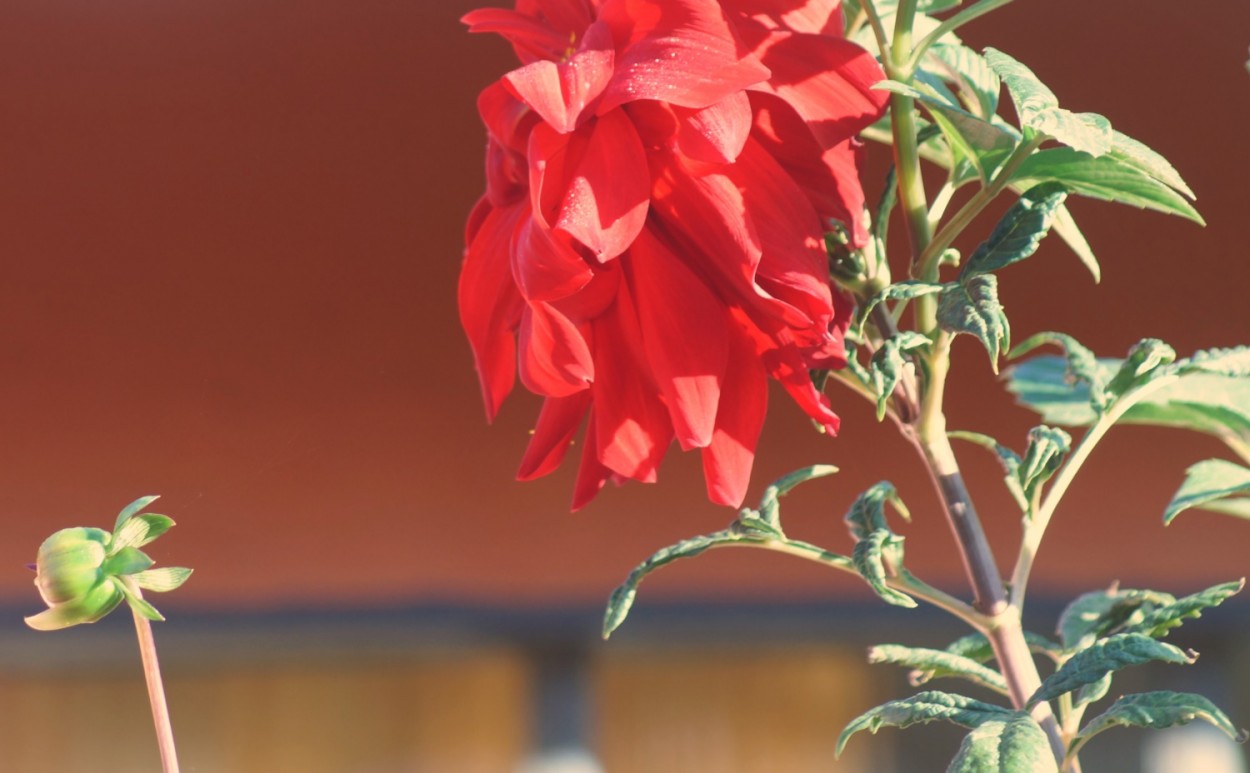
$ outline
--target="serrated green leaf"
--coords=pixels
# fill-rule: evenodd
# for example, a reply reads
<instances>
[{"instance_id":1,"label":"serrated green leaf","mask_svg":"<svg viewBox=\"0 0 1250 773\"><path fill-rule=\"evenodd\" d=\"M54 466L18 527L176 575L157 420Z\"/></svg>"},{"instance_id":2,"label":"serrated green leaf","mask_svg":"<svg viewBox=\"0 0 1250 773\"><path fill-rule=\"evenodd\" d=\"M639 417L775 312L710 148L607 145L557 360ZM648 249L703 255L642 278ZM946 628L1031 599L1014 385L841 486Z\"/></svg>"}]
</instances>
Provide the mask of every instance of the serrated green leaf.
<instances>
[{"instance_id":1,"label":"serrated green leaf","mask_svg":"<svg viewBox=\"0 0 1250 773\"><path fill-rule=\"evenodd\" d=\"M896 336L886 339L873 355L868 368L868 383L874 390L877 400L877 417L879 421L884 418L888 402L908 365L905 353L928 346L930 342L927 337L913 331L903 331Z\"/></svg>"},{"instance_id":2,"label":"serrated green leaf","mask_svg":"<svg viewBox=\"0 0 1250 773\"><path fill-rule=\"evenodd\" d=\"M1061 333L1048 331L1035 334L1018 345L1008 354L1009 358L1015 359L1043 345L1048 344L1059 346L1064 352L1065 368L1060 381L1069 390L1071 385L1084 384L1087 391L1087 402L1099 414L1105 409L1108 401L1105 391L1106 378L1095 355L1071 336Z\"/></svg>"},{"instance_id":3,"label":"serrated green leaf","mask_svg":"<svg viewBox=\"0 0 1250 773\"><path fill-rule=\"evenodd\" d=\"M159 495L151 495L138 498L123 508L119 513L115 523L114 531L116 532L122 525L125 521L159 498Z\"/></svg>"},{"instance_id":4,"label":"serrated green leaf","mask_svg":"<svg viewBox=\"0 0 1250 773\"><path fill-rule=\"evenodd\" d=\"M1107 393L1113 400L1163 374L1166 370L1162 366L1170 365L1176 358L1175 350L1169 345L1159 339L1143 339L1133 346L1115 374L1107 384Z\"/></svg>"},{"instance_id":5,"label":"serrated green leaf","mask_svg":"<svg viewBox=\"0 0 1250 773\"><path fill-rule=\"evenodd\" d=\"M1030 430L1025 453L1019 466L1017 476L1026 501L1032 501L1040 486L1052 477L1062 464L1071 447L1071 436L1061 429L1045 426L1039 426Z\"/></svg>"},{"instance_id":6,"label":"serrated green leaf","mask_svg":"<svg viewBox=\"0 0 1250 773\"><path fill-rule=\"evenodd\" d=\"M1101 680L1082 686L1077 692L1077 694L1073 702L1073 708L1077 709L1102 699L1109 692L1112 682L1112 675L1109 671Z\"/></svg>"},{"instance_id":7,"label":"serrated green leaf","mask_svg":"<svg viewBox=\"0 0 1250 773\"><path fill-rule=\"evenodd\" d=\"M1241 501L1250 496L1250 469L1222 459L1209 459L1195 464L1187 469L1185 481L1174 495L1163 515L1164 523L1169 524L1180 513L1189 509L1210 509L1211 504Z\"/></svg>"},{"instance_id":8,"label":"serrated green leaf","mask_svg":"<svg viewBox=\"0 0 1250 773\"><path fill-rule=\"evenodd\" d=\"M1038 112L1029 126L1076 150L1098 157L1109 152L1113 144L1113 133L1110 121L1103 116L1095 113L1074 113L1062 108L1048 108Z\"/></svg>"},{"instance_id":9,"label":"serrated green leaf","mask_svg":"<svg viewBox=\"0 0 1250 773\"><path fill-rule=\"evenodd\" d=\"M1044 183L1030 189L1013 204L999 221L987 240L976 248L960 273L961 278L998 270L1027 258L1034 254L1051 227L1057 210L1061 206L1067 195L1066 189L1060 183Z\"/></svg>"},{"instance_id":10,"label":"serrated green leaf","mask_svg":"<svg viewBox=\"0 0 1250 773\"><path fill-rule=\"evenodd\" d=\"M931 47L929 53L940 65L940 72L949 80L955 83L965 97L964 103L968 110L983 119L988 120L996 114L1002 82L983 56L967 46L958 44L940 44Z\"/></svg>"},{"instance_id":11,"label":"serrated green leaf","mask_svg":"<svg viewBox=\"0 0 1250 773\"><path fill-rule=\"evenodd\" d=\"M177 589L188 579L193 572L191 568L179 567L164 567L137 572L129 577L141 589L154 592L167 592Z\"/></svg>"},{"instance_id":12,"label":"serrated green leaf","mask_svg":"<svg viewBox=\"0 0 1250 773\"><path fill-rule=\"evenodd\" d=\"M998 300L997 277L992 274L980 274L948 285L939 298L937 318L942 329L956 335L967 334L979 339L988 351L993 371L998 373L998 361L1001 351L1010 347L1010 326L1002 306Z\"/></svg>"},{"instance_id":13,"label":"serrated green leaf","mask_svg":"<svg viewBox=\"0 0 1250 773\"><path fill-rule=\"evenodd\" d=\"M944 285L924 282L917 280L904 280L892 284L883 289L865 301L856 312L856 318L855 329L861 330L875 308L882 303L905 300L909 301L922 296L938 293L943 289Z\"/></svg>"},{"instance_id":14,"label":"serrated green leaf","mask_svg":"<svg viewBox=\"0 0 1250 773\"><path fill-rule=\"evenodd\" d=\"M1144 634L1126 633L1112 636L1098 641L1073 655L1056 672L1046 679L1028 702L1029 706L1052 699L1086 685L1097 682L1109 674L1127 667L1157 661L1178 664L1188 664L1194 662L1196 655L1188 654L1173 645L1158 641Z\"/></svg>"},{"instance_id":15,"label":"serrated green leaf","mask_svg":"<svg viewBox=\"0 0 1250 773\"><path fill-rule=\"evenodd\" d=\"M855 567L867 583L881 599L892 605L908 608L914 608L919 605L910 596L888 587L889 570L887 564L896 570L901 566L904 538L880 528L855 543L852 560Z\"/></svg>"},{"instance_id":16,"label":"serrated green leaf","mask_svg":"<svg viewBox=\"0 0 1250 773\"><path fill-rule=\"evenodd\" d=\"M837 467L830 465L813 465L792 472L776 480L766 488L761 497L759 509L759 516L780 534L779 512L780 504L779 499L787 494L797 486L808 481L832 475L839 471Z\"/></svg>"},{"instance_id":17,"label":"serrated green leaf","mask_svg":"<svg viewBox=\"0 0 1250 773\"><path fill-rule=\"evenodd\" d=\"M141 551L133 547L122 547L121 549L111 553L102 566L102 571L106 574L111 576L132 574L143 570L153 565L153 560Z\"/></svg>"},{"instance_id":18,"label":"serrated green leaf","mask_svg":"<svg viewBox=\"0 0 1250 773\"><path fill-rule=\"evenodd\" d=\"M947 721L969 728L974 728L988 721L1002 721L1014 714L1010 710L961 695L936 691L926 691L904 699L894 700L873 708L851 721L841 733L837 743L835 753L840 756L847 742L855 733L866 730L875 735L884 726L904 728L936 721Z\"/></svg>"},{"instance_id":19,"label":"serrated green leaf","mask_svg":"<svg viewBox=\"0 0 1250 773\"><path fill-rule=\"evenodd\" d=\"M881 481L866 489L852 504L844 518L852 537L857 540L866 539L873 531L890 529L886 515L886 505L891 506L905 521L910 521L910 513L893 484L887 481Z\"/></svg>"},{"instance_id":20,"label":"serrated green leaf","mask_svg":"<svg viewBox=\"0 0 1250 773\"><path fill-rule=\"evenodd\" d=\"M168 531L176 524L170 517L158 514L145 513L128 518L117 530L113 539L113 546L128 547L141 547L153 541Z\"/></svg>"},{"instance_id":21,"label":"serrated green leaf","mask_svg":"<svg viewBox=\"0 0 1250 773\"><path fill-rule=\"evenodd\" d=\"M1207 373L1234 378L1250 377L1250 347L1246 346L1228 348L1217 348L1199 351L1182 362L1177 363L1177 371L1183 374L1194 373Z\"/></svg>"},{"instance_id":22,"label":"serrated green leaf","mask_svg":"<svg viewBox=\"0 0 1250 773\"><path fill-rule=\"evenodd\" d=\"M612 592L605 613L602 635L606 639L625 621L633 605L639 585L650 573L669 563L680 559L694 557L715 546L727 544L737 541L738 537L723 531L708 535L703 535L680 541L657 551L631 571L624 582Z\"/></svg>"},{"instance_id":23,"label":"serrated green leaf","mask_svg":"<svg viewBox=\"0 0 1250 773\"><path fill-rule=\"evenodd\" d=\"M1032 70L1008 55L994 48L985 48L984 55L987 63L1006 85L1014 104L1022 126L1032 126L1040 112L1058 107L1059 103L1055 94L1039 80Z\"/></svg>"},{"instance_id":24,"label":"serrated green leaf","mask_svg":"<svg viewBox=\"0 0 1250 773\"><path fill-rule=\"evenodd\" d=\"M887 663L912 669L909 679L913 686L919 686L937 678L953 677L966 679L985 688L1007 695L1008 689L1004 677L998 672L985 666L973 659L945 651L892 644L871 646L868 651L868 662L872 664Z\"/></svg>"},{"instance_id":25,"label":"serrated green leaf","mask_svg":"<svg viewBox=\"0 0 1250 773\"><path fill-rule=\"evenodd\" d=\"M1176 601L1174 596L1163 592L1147 590L1121 589L1114 587L1110 589L1085 593L1078 597L1066 607L1059 617L1057 631L1064 649L1068 651L1074 651L1086 648L1102 637L1119 629L1127 624L1139 622L1146 613L1156 608L1168 605Z\"/></svg>"},{"instance_id":26,"label":"serrated green leaf","mask_svg":"<svg viewBox=\"0 0 1250 773\"><path fill-rule=\"evenodd\" d=\"M1187 619L1200 617L1203 611L1220 605L1227 599L1241 591L1245 585L1245 578L1238 581L1220 584L1170 602L1156 605L1146 609L1139 619L1127 622L1122 630L1126 633L1140 633L1157 638L1166 635L1170 630L1180 626Z\"/></svg>"},{"instance_id":27,"label":"serrated green leaf","mask_svg":"<svg viewBox=\"0 0 1250 773\"><path fill-rule=\"evenodd\" d=\"M1142 143L1117 131L1113 131L1111 154L1162 183L1181 192L1192 200L1196 197L1175 169L1164 157Z\"/></svg>"},{"instance_id":28,"label":"serrated green leaf","mask_svg":"<svg viewBox=\"0 0 1250 773\"><path fill-rule=\"evenodd\" d=\"M966 736L946 773L1058 773L1058 768L1046 734L1032 717L1023 712L1015 712L1008 719L985 721Z\"/></svg>"},{"instance_id":29,"label":"serrated green leaf","mask_svg":"<svg viewBox=\"0 0 1250 773\"><path fill-rule=\"evenodd\" d=\"M1135 402L1119 420L1124 423L1176 427L1211 434L1225 442L1250 465L1250 378L1232 378L1194 370L1184 372L1185 360L1173 365L1181 375L1176 381L1161 387ZM1014 365L1008 371L1008 388L1020 403L1040 413L1045 421L1070 426L1088 425L1096 419L1087 385L1066 379L1064 359L1043 355ZM1105 382L1120 369L1121 360L1101 360L1096 362L1096 371Z\"/></svg>"},{"instance_id":30,"label":"serrated green leaf","mask_svg":"<svg viewBox=\"0 0 1250 773\"><path fill-rule=\"evenodd\" d=\"M1061 147L1041 150L1024 160L1016 170L1011 179L1013 183L1025 187L1047 181L1056 181L1063 184L1073 193L1097 199L1125 204L1183 217L1203 225L1205 221L1187 200L1166 185L1157 181L1128 162L1112 154L1095 157L1071 148Z\"/></svg>"},{"instance_id":31,"label":"serrated green leaf","mask_svg":"<svg viewBox=\"0 0 1250 773\"><path fill-rule=\"evenodd\" d=\"M1225 713L1206 698L1197 694L1160 691L1126 695L1116 700L1107 710L1090 721L1074 738L1069 748L1069 757L1074 755L1094 736L1113 727L1139 727L1158 729L1187 724L1196 720L1207 722L1220 730L1238 743L1244 743L1247 737L1246 732L1237 730Z\"/></svg>"}]
</instances>

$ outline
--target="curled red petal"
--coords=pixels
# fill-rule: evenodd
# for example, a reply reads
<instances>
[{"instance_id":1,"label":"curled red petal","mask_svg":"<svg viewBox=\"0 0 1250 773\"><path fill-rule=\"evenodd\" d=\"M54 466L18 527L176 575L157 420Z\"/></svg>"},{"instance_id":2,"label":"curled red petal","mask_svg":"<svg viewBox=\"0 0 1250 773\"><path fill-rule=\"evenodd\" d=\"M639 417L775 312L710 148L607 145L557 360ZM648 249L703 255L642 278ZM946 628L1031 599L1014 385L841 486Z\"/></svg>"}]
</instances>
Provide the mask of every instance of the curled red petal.
<instances>
[{"instance_id":1,"label":"curled red petal","mask_svg":"<svg viewBox=\"0 0 1250 773\"><path fill-rule=\"evenodd\" d=\"M711 0L604 0L598 14L611 28L618 53L613 77L604 93L601 112L635 100L652 99L690 108L707 107L734 93L768 79L769 71L755 57L743 50L719 3Z\"/></svg>"},{"instance_id":2,"label":"curled red petal","mask_svg":"<svg viewBox=\"0 0 1250 773\"><path fill-rule=\"evenodd\" d=\"M472 347L488 421L493 420L503 400L511 390L515 380L516 366L516 349L513 332L518 325L524 304L513 283L507 267L508 246L523 210L523 204L501 209L475 210L475 219L480 218L482 222L473 228L474 235L466 251L459 278L458 297L461 323Z\"/></svg>"},{"instance_id":3,"label":"curled red petal","mask_svg":"<svg viewBox=\"0 0 1250 773\"><path fill-rule=\"evenodd\" d=\"M531 302L549 301L566 297L586 286L594 275L582 258L568 243L567 238L553 232L543 224L536 213L520 222L512 248L511 269L520 293Z\"/></svg>"},{"instance_id":4,"label":"curled red petal","mask_svg":"<svg viewBox=\"0 0 1250 773\"><path fill-rule=\"evenodd\" d=\"M571 509L574 513L589 504L603 487L609 478L613 477L613 472L602 463L597 456L598 440L595 412L591 411L588 421L582 454L575 483Z\"/></svg>"},{"instance_id":5,"label":"curled red petal","mask_svg":"<svg viewBox=\"0 0 1250 773\"><path fill-rule=\"evenodd\" d=\"M678 109L682 117L676 136L677 146L681 153L691 158L708 163L732 163L738 156L749 135L752 119L750 100L745 92L740 92L728 96L709 107L698 110Z\"/></svg>"},{"instance_id":6,"label":"curled red petal","mask_svg":"<svg viewBox=\"0 0 1250 773\"><path fill-rule=\"evenodd\" d=\"M584 141L571 142L563 169L564 177L560 181L549 176L543 181L545 186L562 185L563 190L553 227L568 233L601 263L617 257L628 248L643 227L650 199L650 183L646 154L638 134L628 116L622 110L614 110L587 125L578 135L584 134Z\"/></svg>"},{"instance_id":7,"label":"curled red petal","mask_svg":"<svg viewBox=\"0 0 1250 773\"><path fill-rule=\"evenodd\" d=\"M563 315L544 302L531 302L525 308L521 316L518 339L520 350L520 377L526 387L535 393L549 397L565 397L588 388L595 378L595 367L589 346L580 330Z\"/></svg>"},{"instance_id":8,"label":"curled red petal","mask_svg":"<svg viewBox=\"0 0 1250 773\"><path fill-rule=\"evenodd\" d=\"M627 478L654 483L660 463L673 438L671 420L646 368L644 346L635 307L626 283L622 283L614 306L594 321L596 382L594 389L594 408L598 459L615 473Z\"/></svg>"},{"instance_id":9,"label":"curled red petal","mask_svg":"<svg viewBox=\"0 0 1250 773\"><path fill-rule=\"evenodd\" d=\"M712 441L702 452L702 462L708 496L713 502L739 508L746 495L756 448L767 410L767 378L752 341L738 324L729 327L730 346L727 369Z\"/></svg>"},{"instance_id":10,"label":"curled red petal","mask_svg":"<svg viewBox=\"0 0 1250 773\"><path fill-rule=\"evenodd\" d=\"M549 397L545 399L532 436L527 446L517 474L517 480L530 480L550 474L560 465L577 429L585 417L591 404L591 390L583 390L567 397Z\"/></svg>"},{"instance_id":11,"label":"curled red petal","mask_svg":"<svg viewBox=\"0 0 1250 773\"><path fill-rule=\"evenodd\" d=\"M828 148L855 135L882 116L889 94L871 87L886 77L873 56L853 42L835 37L779 31L770 34L761 47L761 57L772 72L771 80L754 88L778 95L792 105L808 124L822 146Z\"/></svg>"},{"instance_id":12,"label":"curled red petal","mask_svg":"<svg viewBox=\"0 0 1250 773\"><path fill-rule=\"evenodd\" d=\"M595 23L590 26L576 51L569 57L556 61L545 59L536 60L506 75L505 80L517 96L539 114L546 123L560 133L568 133L574 130L603 93L613 74L615 53L612 47L611 34L604 23Z\"/></svg>"},{"instance_id":13,"label":"curled red petal","mask_svg":"<svg viewBox=\"0 0 1250 773\"><path fill-rule=\"evenodd\" d=\"M643 345L652 374L664 398L678 441L684 450L706 446L711 443L728 355L728 318L725 304L670 249L649 231L644 230L629 252L627 267L637 306Z\"/></svg>"}]
</instances>

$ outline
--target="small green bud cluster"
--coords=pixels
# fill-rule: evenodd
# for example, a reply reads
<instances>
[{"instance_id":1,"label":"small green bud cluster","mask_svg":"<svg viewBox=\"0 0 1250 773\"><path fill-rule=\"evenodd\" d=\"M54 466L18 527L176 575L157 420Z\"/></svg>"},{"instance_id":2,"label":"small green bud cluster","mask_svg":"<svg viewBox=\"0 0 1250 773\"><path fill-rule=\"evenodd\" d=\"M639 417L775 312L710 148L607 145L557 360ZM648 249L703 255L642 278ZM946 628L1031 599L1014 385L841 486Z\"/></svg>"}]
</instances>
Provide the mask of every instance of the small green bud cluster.
<instances>
[{"instance_id":1,"label":"small green bud cluster","mask_svg":"<svg viewBox=\"0 0 1250 773\"><path fill-rule=\"evenodd\" d=\"M24 619L35 630L55 630L102 619L125 599L137 613L151 620L164 620L163 616L142 597L142 590L161 592L176 589L191 575L192 569L180 567L152 568L154 561L139 549L162 535L175 524L168 516L139 512L158 497L149 495L133 502L120 512L112 532L90 527L76 527L59 530L42 543L37 554L35 584L49 609Z\"/></svg>"}]
</instances>

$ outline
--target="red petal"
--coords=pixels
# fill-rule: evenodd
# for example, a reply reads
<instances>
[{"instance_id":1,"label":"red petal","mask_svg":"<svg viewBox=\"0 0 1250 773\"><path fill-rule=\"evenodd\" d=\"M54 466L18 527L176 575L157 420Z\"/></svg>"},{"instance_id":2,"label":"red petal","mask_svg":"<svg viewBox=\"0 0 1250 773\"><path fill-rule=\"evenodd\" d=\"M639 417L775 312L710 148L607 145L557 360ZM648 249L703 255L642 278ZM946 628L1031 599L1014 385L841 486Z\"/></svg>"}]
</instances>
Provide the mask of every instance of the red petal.
<instances>
[{"instance_id":1,"label":"red petal","mask_svg":"<svg viewBox=\"0 0 1250 773\"><path fill-rule=\"evenodd\" d=\"M831 409L827 398L815 389L808 370L809 363L805 361L797 346L791 341L779 340L760 331L747 328L753 337L763 365L770 375L781 383L794 401L814 420L821 425L831 434L836 434L840 425L840 419Z\"/></svg>"},{"instance_id":2,"label":"red petal","mask_svg":"<svg viewBox=\"0 0 1250 773\"><path fill-rule=\"evenodd\" d=\"M733 93L766 80L770 72L755 57L741 52L739 43L719 4L711 0L605 0L598 15L611 27L618 51L615 73L604 94L600 112L634 100L651 99L690 108L705 108Z\"/></svg>"},{"instance_id":3,"label":"red petal","mask_svg":"<svg viewBox=\"0 0 1250 773\"><path fill-rule=\"evenodd\" d=\"M577 51L565 60L556 62L545 59L534 61L506 75L505 79L520 99L534 109L546 123L560 133L569 133L575 129L586 112L600 97L612 76L615 53L612 48L611 34L605 24L597 23L590 26Z\"/></svg>"},{"instance_id":4,"label":"red petal","mask_svg":"<svg viewBox=\"0 0 1250 773\"><path fill-rule=\"evenodd\" d=\"M822 35L776 32L762 46L761 58L773 73L767 85L758 86L759 90L777 94L791 104L809 124L822 146L828 148L855 135L882 115L888 99L888 93L870 88L885 77L879 65L871 54L850 41Z\"/></svg>"},{"instance_id":5,"label":"red petal","mask_svg":"<svg viewBox=\"0 0 1250 773\"><path fill-rule=\"evenodd\" d=\"M514 11L500 8L482 8L470 12L461 17L461 22L469 26L469 33L497 33L512 43L520 59L527 62L539 58L547 58L568 46L569 33L562 33L533 14L523 13L521 7Z\"/></svg>"},{"instance_id":6,"label":"red petal","mask_svg":"<svg viewBox=\"0 0 1250 773\"><path fill-rule=\"evenodd\" d=\"M650 182L645 151L638 134L628 116L622 110L615 110L585 126L586 141L570 143L565 167L564 194L553 226L568 233L601 262L613 259L626 250L641 230L646 217L650 195ZM551 185L556 182L549 177L544 184Z\"/></svg>"},{"instance_id":7,"label":"red petal","mask_svg":"<svg viewBox=\"0 0 1250 773\"><path fill-rule=\"evenodd\" d=\"M716 503L736 507L741 505L749 485L755 450L767 410L767 378L751 340L736 324L731 326L730 335L729 361L712 443L701 452L708 497Z\"/></svg>"},{"instance_id":8,"label":"red petal","mask_svg":"<svg viewBox=\"0 0 1250 773\"><path fill-rule=\"evenodd\" d=\"M597 456L605 466L622 476L646 482L654 482L660 461L674 437L669 416L645 370L645 358L637 314L626 283L622 283L614 307L594 321L596 382L594 389L594 411L597 429Z\"/></svg>"},{"instance_id":9,"label":"red petal","mask_svg":"<svg viewBox=\"0 0 1250 773\"><path fill-rule=\"evenodd\" d=\"M595 412L592 411L587 423L587 428L582 455L575 484L571 510L576 512L592 501L613 474L597 457L597 432Z\"/></svg>"},{"instance_id":10,"label":"red petal","mask_svg":"<svg viewBox=\"0 0 1250 773\"><path fill-rule=\"evenodd\" d=\"M520 377L526 387L535 393L549 397L565 397L587 388L594 379L595 368L587 342L576 326L547 303L531 302L523 311L519 330L520 360Z\"/></svg>"},{"instance_id":11,"label":"red petal","mask_svg":"<svg viewBox=\"0 0 1250 773\"><path fill-rule=\"evenodd\" d=\"M683 116L677 135L677 147L685 156L708 163L729 163L736 159L746 141L751 128L752 116L749 97L743 92L733 94L702 110L692 111L683 108L678 111Z\"/></svg>"},{"instance_id":12,"label":"red petal","mask_svg":"<svg viewBox=\"0 0 1250 773\"><path fill-rule=\"evenodd\" d=\"M519 321L523 305L507 267L509 244L524 207L519 205L508 208L490 210L482 219L466 252L459 279L458 296L460 319L473 350L488 421L493 420L502 402L514 384L516 368L516 351L513 333Z\"/></svg>"},{"instance_id":13,"label":"red petal","mask_svg":"<svg viewBox=\"0 0 1250 773\"><path fill-rule=\"evenodd\" d=\"M750 17L755 22L764 27L842 37L844 26L840 0L722 0L722 4L730 11Z\"/></svg>"},{"instance_id":14,"label":"red petal","mask_svg":"<svg viewBox=\"0 0 1250 773\"><path fill-rule=\"evenodd\" d=\"M530 480L547 475L559 466L570 444L577 429L586 415L591 401L591 390L585 390L564 398L547 398L544 402L531 439L526 449L517 474L517 480Z\"/></svg>"},{"instance_id":15,"label":"red petal","mask_svg":"<svg viewBox=\"0 0 1250 773\"><path fill-rule=\"evenodd\" d=\"M479 95L477 102L478 111L491 136L508 148L522 154L527 150L528 133L537 119L533 111L506 88L503 81L498 81L486 87Z\"/></svg>"},{"instance_id":16,"label":"red petal","mask_svg":"<svg viewBox=\"0 0 1250 773\"><path fill-rule=\"evenodd\" d=\"M706 446L711 442L728 354L728 320L725 305L670 249L648 231L644 231L629 253L627 266L636 301L644 348L655 380L663 395L679 442L684 450Z\"/></svg>"},{"instance_id":17,"label":"red petal","mask_svg":"<svg viewBox=\"0 0 1250 773\"><path fill-rule=\"evenodd\" d=\"M547 301L567 297L585 286L593 277L592 271L567 242L567 237L562 237L546 228L536 213L522 222L517 231L513 247L512 271L521 294L531 302Z\"/></svg>"}]
</instances>

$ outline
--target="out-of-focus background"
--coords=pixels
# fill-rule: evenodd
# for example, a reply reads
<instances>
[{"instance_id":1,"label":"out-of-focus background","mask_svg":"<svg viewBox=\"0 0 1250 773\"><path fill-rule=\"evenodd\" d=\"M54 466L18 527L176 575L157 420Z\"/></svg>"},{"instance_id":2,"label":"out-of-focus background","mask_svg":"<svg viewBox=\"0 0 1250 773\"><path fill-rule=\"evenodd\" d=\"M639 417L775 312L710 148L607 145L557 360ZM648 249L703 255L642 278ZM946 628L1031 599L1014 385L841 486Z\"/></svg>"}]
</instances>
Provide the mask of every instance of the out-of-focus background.
<instances>
[{"instance_id":1,"label":"out-of-focus background","mask_svg":"<svg viewBox=\"0 0 1250 773\"><path fill-rule=\"evenodd\" d=\"M928 771L942 769L960 734L939 727L856 739L835 767L831 744L850 716L909 689L902 674L863 664L863 646L883 640L940 647L963 632L935 613L883 608L856 581L786 557L726 550L669 568L646 583L635 615L609 644L597 638L603 600L638 560L678 538L723 527L733 513L705 502L696 458L673 450L656 485L609 489L583 513L568 514L572 469L526 485L511 480L538 405L519 393L487 427L454 303L463 219L484 184L475 93L514 64L499 40L468 37L456 19L476 4L462 0L6 0L0 6L0 771L151 771L158 763L127 616L51 635L28 631L20 618L41 608L27 565L43 537L66 525L108 526L123 504L150 492L179 526L153 547L158 562L197 569L187 586L158 604L171 618L156 628L186 771ZM970 46L993 44L1032 66L1071 109L1097 111L1171 159L1193 187L1209 226L1082 199L1070 206L1104 264L1100 287L1056 239L1002 277L1016 338L1047 328L1073 333L1101 354L1118 355L1142 335L1164 338L1182 352L1250 340L1244 176L1250 172L1249 4L1232 0L1203 3L1057 0L1015 3L963 31ZM1247 574L1250 523L1192 512L1164 530L1159 514L1191 462L1225 453L1216 442L1167 430L1116 429L1070 494L1039 560L1028 625L1047 632L1066 598L1117 581L1183 593ZM835 398L845 426L838 440L815 435L795 407L775 395L751 496L777 475L814 462L837 463L844 472L793 494L783 510L790 533L844 551L843 510L864 487L890 478L911 506L907 561L921 577L961 595L967 592L926 480L909 450L850 395ZM1150 687L1206 691L1242 725L1250 724L1250 606L1235 601L1182 628L1173 640L1204 652L1195 667L1144 667L1117 680L1116 692ZM1034 419L998 393L978 343L961 341L950 423L1020 443ZM1154 737L1124 730L1088 747L1087 770L1162 771L1169 754L1208 743L1208 735L1184 730ZM962 455L994 544L1009 556L1019 528L995 462L974 450ZM1206 773L1241 771L1240 754L1216 743L1204 764ZM874 146L874 176L887 163Z\"/></svg>"}]
</instances>

